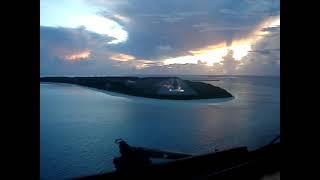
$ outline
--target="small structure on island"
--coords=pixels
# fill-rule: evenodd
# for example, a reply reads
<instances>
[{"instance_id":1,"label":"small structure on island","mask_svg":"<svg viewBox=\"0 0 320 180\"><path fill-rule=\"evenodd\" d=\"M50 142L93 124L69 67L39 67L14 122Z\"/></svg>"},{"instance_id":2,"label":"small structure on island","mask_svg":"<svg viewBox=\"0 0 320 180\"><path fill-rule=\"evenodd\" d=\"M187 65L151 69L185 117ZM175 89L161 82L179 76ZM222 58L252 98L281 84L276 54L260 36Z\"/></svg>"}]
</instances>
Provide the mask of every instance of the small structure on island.
<instances>
[{"instance_id":1,"label":"small structure on island","mask_svg":"<svg viewBox=\"0 0 320 180\"><path fill-rule=\"evenodd\" d=\"M169 91L172 92L184 92L184 88L183 90L179 84L178 80L175 78L174 80L173 78L172 88L169 88Z\"/></svg>"},{"instance_id":2,"label":"small structure on island","mask_svg":"<svg viewBox=\"0 0 320 180\"><path fill-rule=\"evenodd\" d=\"M158 84L158 88L159 86L157 93L159 95L197 95L197 93L179 78L170 78L168 79L163 81Z\"/></svg>"},{"instance_id":3,"label":"small structure on island","mask_svg":"<svg viewBox=\"0 0 320 180\"><path fill-rule=\"evenodd\" d=\"M130 80L126 80L125 82L125 86L130 87L132 87L136 85L136 81Z\"/></svg>"}]
</instances>

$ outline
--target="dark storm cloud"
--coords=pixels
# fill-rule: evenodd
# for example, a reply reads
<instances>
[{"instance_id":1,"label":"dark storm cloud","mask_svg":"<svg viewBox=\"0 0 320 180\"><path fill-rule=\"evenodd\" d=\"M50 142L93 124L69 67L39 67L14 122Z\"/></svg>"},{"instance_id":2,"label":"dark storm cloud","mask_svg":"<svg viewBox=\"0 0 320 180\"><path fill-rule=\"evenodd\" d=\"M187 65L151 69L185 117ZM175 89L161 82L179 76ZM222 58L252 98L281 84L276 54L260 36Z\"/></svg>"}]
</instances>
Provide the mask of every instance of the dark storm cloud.
<instances>
[{"instance_id":1,"label":"dark storm cloud","mask_svg":"<svg viewBox=\"0 0 320 180\"><path fill-rule=\"evenodd\" d=\"M110 41L114 39L111 37L101 35L85 30L85 27L74 28L52 27L48 27L40 26L40 46L43 47L54 47L62 49L66 49L73 50L89 48L102 48Z\"/></svg>"}]
</instances>

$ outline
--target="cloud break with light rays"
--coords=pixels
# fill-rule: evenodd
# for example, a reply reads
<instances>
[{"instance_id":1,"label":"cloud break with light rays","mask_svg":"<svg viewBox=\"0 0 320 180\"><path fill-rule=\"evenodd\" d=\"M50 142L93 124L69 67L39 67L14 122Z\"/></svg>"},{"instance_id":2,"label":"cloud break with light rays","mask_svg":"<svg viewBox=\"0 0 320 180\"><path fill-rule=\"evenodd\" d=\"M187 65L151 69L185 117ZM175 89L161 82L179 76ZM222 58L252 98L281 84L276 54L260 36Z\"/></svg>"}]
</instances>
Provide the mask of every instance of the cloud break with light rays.
<instances>
[{"instance_id":1,"label":"cloud break with light rays","mask_svg":"<svg viewBox=\"0 0 320 180\"><path fill-rule=\"evenodd\" d=\"M257 36L257 34L263 35L267 35L271 33L265 29L272 29L280 25L280 17L276 17L274 18L268 19L255 28L252 33L246 38L241 39L237 40L237 39L233 40L229 46L227 42L216 45L210 45L206 47L188 51L192 55L171 58L165 59L164 62L165 65L176 64L185 64L189 63L196 64L203 61L206 65L211 66L215 63L219 63L223 60L223 56L227 56L228 50L232 50L234 59L239 61L248 54L252 50L251 46L264 37Z\"/></svg>"}]
</instances>

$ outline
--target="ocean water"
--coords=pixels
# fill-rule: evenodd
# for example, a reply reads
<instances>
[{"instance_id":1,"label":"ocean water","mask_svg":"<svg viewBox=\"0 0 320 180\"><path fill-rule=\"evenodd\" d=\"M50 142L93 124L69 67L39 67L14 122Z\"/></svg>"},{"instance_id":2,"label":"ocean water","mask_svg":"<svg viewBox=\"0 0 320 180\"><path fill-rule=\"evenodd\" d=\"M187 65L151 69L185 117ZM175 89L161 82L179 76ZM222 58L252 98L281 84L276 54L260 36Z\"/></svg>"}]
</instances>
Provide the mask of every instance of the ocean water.
<instances>
[{"instance_id":1,"label":"ocean water","mask_svg":"<svg viewBox=\"0 0 320 180\"><path fill-rule=\"evenodd\" d=\"M113 171L112 159L120 154L114 140L118 138L122 138L132 145L193 154L207 153L215 149L221 150L239 146L247 146L249 150L259 148L267 143L280 133L280 77L252 77L230 76L209 77L205 76L193 76L184 78L201 80L210 79L217 79L221 81L205 81L205 82L224 88L236 97L232 98L215 100L172 101L166 100L159 100L135 97L100 91L74 85L40 83L40 179L62 179Z\"/></svg>"}]
</instances>

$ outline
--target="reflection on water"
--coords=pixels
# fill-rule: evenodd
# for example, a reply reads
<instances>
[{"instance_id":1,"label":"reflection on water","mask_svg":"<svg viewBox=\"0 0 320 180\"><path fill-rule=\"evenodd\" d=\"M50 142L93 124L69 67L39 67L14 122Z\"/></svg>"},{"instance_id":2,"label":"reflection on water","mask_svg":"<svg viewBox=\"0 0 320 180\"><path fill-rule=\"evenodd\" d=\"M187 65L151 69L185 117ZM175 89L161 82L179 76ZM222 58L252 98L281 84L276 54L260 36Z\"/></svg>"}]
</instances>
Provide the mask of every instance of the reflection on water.
<instances>
[{"instance_id":1,"label":"reflection on water","mask_svg":"<svg viewBox=\"0 0 320 180\"><path fill-rule=\"evenodd\" d=\"M280 115L279 78L247 77L218 77L219 81L205 81L224 88L233 94L236 98L217 101L204 100L200 101L178 101L158 100L127 96L114 93L106 93L73 85L61 84L40 84L41 94L41 127L40 131L41 161L41 178L46 179L58 179L86 175L113 170L112 158L119 155L117 147L113 142L116 138L123 138L133 145L195 154L209 152L215 148L222 149L236 146L245 145L252 149L262 146L279 133Z\"/></svg>"}]
</instances>

